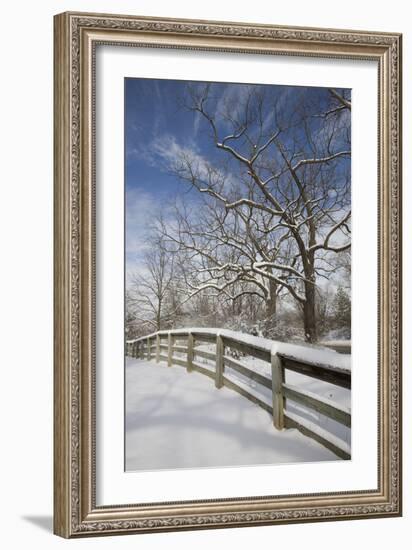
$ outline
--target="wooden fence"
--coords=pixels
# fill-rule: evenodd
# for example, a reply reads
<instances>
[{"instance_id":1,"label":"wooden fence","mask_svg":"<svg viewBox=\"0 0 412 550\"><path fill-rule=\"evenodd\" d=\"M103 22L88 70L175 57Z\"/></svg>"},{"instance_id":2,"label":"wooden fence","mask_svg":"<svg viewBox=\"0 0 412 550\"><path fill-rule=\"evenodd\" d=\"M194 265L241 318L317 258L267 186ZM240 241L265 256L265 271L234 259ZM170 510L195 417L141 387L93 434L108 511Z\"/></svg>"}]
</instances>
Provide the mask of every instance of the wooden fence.
<instances>
[{"instance_id":1,"label":"wooden fence","mask_svg":"<svg viewBox=\"0 0 412 550\"><path fill-rule=\"evenodd\" d=\"M213 379L217 388L226 387L235 391L272 414L274 426L278 429L294 428L319 442L341 458L350 459L350 447L322 428L307 420L286 410L287 399L316 411L347 427L351 427L351 414L350 410L326 399L285 382L285 371L291 371L345 388L351 389L351 371L333 366L296 358L280 352L274 352L271 347L249 342L250 338L243 339L241 334L234 336L221 331L161 331L126 343L126 355L146 360L165 361L169 367L176 365L186 368L188 372L196 371ZM271 405L262 398L225 376L231 369L270 390L272 397ZM262 360L270 364L271 377L255 372L241 360L244 355ZM205 344L214 344L214 351L199 348ZM199 358L206 359L208 364L200 364ZM233 357L233 351L237 352L238 358Z\"/></svg>"}]
</instances>

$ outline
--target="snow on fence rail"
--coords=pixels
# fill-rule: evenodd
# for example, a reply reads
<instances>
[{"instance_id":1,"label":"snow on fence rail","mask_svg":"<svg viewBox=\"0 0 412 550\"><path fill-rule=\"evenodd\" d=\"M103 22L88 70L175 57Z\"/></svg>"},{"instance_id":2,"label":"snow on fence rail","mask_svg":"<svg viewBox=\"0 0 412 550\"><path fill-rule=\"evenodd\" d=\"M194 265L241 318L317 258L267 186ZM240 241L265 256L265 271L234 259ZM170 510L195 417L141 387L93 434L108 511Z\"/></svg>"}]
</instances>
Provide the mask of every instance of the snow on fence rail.
<instances>
[{"instance_id":1,"label":"snow on fence rail","mask_svg":"<svg viewBox=\"0 0 412 550\"><path fill-rule=\"evenodd\" d=\"M213 379L217 388L226 387L235 391L261 407L273 416L273 424L279 430L286 428L296 428L304 434L314 439L343 459L350 459L350 449L348 445L316 424L286 410L285 404L287 399L316 411L347 427L351 427L351 413L349 409L329 400L285 382L285 369L290 371L348 389L351 387L350 357L332 351L281 343L228 330L208 329L180 329L169 331L161 331L133 340L126 341L126 355L136 358L167 362L168 366L178 365L186 368L188 372L196 371ZM239 374L271 391L272 399L271 405L245 385L238 384L224 374L231 368ZM241 358L235 358L225 353L229 349L267 362L270 366L271 377L256 372L242 362ZM214 351L200 349L205 344L214 344ZM199 362L199 358L207 359L214 364L203 365Z\"/></svg>"}]
</instances>

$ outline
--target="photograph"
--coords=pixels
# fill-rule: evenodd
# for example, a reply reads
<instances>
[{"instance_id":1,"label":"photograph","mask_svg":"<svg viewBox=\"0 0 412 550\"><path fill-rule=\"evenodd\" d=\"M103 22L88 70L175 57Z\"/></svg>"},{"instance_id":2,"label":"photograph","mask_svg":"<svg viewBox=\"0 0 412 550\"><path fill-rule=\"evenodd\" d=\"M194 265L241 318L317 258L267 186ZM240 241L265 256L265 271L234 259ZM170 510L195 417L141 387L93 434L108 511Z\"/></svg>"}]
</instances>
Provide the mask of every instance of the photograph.
<instances>
[{"instance_id":1,"label":"photograph","mask_svg":"<svg viewBox=\"0 0 412 550\"><path fill-rule=\"evenodd\" d=\"M125 227L124 304L125 367L124 464L125 472L201 468L212 468L351 460L351 89L238 82L213 82L125 77L124 82L124 190Z\"/></svg>"}]
</instances>

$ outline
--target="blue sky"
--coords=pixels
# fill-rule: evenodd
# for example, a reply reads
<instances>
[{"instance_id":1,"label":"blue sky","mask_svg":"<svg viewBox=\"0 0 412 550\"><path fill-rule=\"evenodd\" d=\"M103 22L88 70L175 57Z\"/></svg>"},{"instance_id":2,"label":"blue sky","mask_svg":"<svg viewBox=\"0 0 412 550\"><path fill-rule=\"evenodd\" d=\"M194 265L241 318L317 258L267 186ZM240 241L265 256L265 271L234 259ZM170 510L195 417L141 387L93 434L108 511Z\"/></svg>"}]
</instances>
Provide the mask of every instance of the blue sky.
<instances>
[{"instance_id":1,"label":"blue sky","mask_svg":"<svg viewBox=\"0 0 412 550\"><path fill-rule=\"evenodd\" d=\"M141 256L147 245L146 240L148 228L154 216L169 203L172 198L182 193L186 193L186 200L196 202L196 192L170 173L170 165L176 155L183 151L188 152L201 162L205 159L218 163L226 155L214 147L207 122L199 114L191 112L182 106L181 100L188 82L182 81L126 78L125 83L125 176L126 198L126 270L138 266ZM302 99L319 101L328 100L328 91L324 88L310 88L272 85L259 87L281 104L285 114L292 112ZM229 101L234 110L251 87L245 84L217 83L212 85L213 109L217 112L222 101ZM265 114L268 128L274 123L272 114L269 109ZM219 129L224 135L225 123L221 121ZM201 88L205 83L196 83Z\"/></svg>"}]
</instances>

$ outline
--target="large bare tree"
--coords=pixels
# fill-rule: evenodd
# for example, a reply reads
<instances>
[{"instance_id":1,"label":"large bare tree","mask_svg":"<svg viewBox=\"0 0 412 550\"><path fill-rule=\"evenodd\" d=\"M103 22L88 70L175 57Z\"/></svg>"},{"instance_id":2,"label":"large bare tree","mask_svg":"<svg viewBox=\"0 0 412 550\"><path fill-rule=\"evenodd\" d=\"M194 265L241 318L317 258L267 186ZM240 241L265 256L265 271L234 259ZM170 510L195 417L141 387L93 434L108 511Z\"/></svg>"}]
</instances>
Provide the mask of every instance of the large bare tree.
<instances>
[{"instance_id":1,"label":"large bare tree","mask_svg":"<svg viewBox=\"0 0 412 550\"><path fill-rule=\"evenodd\" d=\"M215 95L213 85L188 86L184 106L202 120L214 149L208 158L183 148L172 162L172 172L200 194L195 214L182 204L176 206L176 223L173 228L161 226L163 235L185 259L184 281L192 296L200 292L222 293L234 301L244 294L253 294L265 302L268 316L276 312L276 295L286 290L295 300L302 312L305 337L310 342L317 340L316 311L316 285L319 277L326 277L337 268L331 256L350 249L350 115L350 99L347 91L329 90L311 95L306 89L285 98L278 88L249 86L236 100Z\"/></svg>"}]
</instances>

